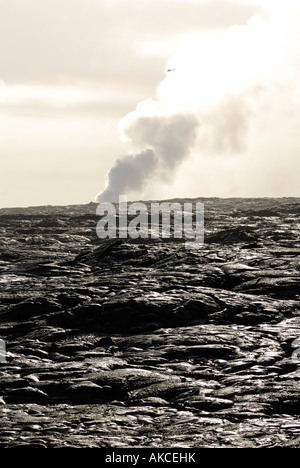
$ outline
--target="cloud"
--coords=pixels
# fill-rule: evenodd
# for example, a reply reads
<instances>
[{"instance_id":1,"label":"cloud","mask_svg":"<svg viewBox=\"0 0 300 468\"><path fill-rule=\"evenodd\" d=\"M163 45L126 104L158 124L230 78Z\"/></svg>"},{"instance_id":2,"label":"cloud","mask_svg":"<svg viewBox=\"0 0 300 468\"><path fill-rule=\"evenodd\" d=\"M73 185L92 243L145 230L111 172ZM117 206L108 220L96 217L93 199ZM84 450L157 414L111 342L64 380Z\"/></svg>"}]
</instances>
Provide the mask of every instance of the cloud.
<instances>
[{"instance_id":1,"label":"cloud","mask_svg":"<svg viewBox=\"0 0 300 468\"><path fill-rule=\"evenodd\" d=\"M37 0L11 0L7 2L1 1L0 35L1 77L13 91L16 86L25 88L44 87L45 96L38 99L34 96L19 96L19 101L9 99L1 111L7 115L14 115L47 117L79 114L86 116L96 117L97 113L119 118L148 96L154 97L156 85L164 79L168 56L175 51L182 35L191 30L207 29L211 27L219 29L225 28L232 24L243 24L256 12L260 11L260 7L249 5L239 5L234 2L206 1L183 1L131 0L110 2L102 0L45 0L41 2ZM58 102L47 96L50 87L61 88L61 95L69 87L82 87L93 88L94 95L91 100L87 95L86 103ZM99 92L107 94L105 98L99 98Z\"/></svg>"},{"instance_id":2,"label":"cloud","mask_svg":"<svg viewBox=\"0 0 300 468\"><path fill-rule=\"evenodd\" d=\"M116 92L116 90L110 89L104 90L96 86L83 87L81 86L55 86L57 87L45 86L40 87L34 86L8 86L2 85L0 80L0 94L1 114L11 116L21 116L47 118L61 118L84 117L98 119L104 116L108 119L113 118L119 119L125 113L135 105L137 100L140 98L139 94L132 93Z\"/></svg>"},{"instance_id":3,"label":"cloud","mask_svg":"<svg viewBox=\"0 0 300 468\"><path fill-rule=\"evenodd\" d=\"M259 7L218 1L195 3L191 2L135 0L108 2L101 0L45 0L41 2L37 0L11 0L7 2L2 1L0 23L0 52L3 77L7 82L18 83L52 83L101 82L107 84L113 80L123 87L137 86L149 90L149 84L160 81L166 55L149 57L139 53L139 45L146 41L156 40L165 43L173 36L179 35L192 29L225 28L233 24L243 24L257 11ZM166 50L167 55L172 50Z\"/></svg>"},{"instance_id":4,"label":"cloud","mask_svg":"<svg viewBox=\"0 0 300 468\"><path fill-rule=\"evenodd\" d=\"M0 104L5 104L6 102L6 86L4 81L0 79Z\"/></svg>"}]
</instances>

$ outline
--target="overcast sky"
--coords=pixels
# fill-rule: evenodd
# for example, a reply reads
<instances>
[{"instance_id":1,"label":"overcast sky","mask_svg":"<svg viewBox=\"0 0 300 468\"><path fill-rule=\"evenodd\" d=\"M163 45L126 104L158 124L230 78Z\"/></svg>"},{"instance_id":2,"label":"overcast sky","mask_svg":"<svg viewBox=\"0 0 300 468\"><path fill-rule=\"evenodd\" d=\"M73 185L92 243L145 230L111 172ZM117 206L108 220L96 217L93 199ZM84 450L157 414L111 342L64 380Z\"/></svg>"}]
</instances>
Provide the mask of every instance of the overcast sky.
<instances>
[{"instance_id":1,"label":"overcast sky","mask_svg":"<svg viewBox=\"0 0 300 468\"><path fill-rule=\"evenodd\" d=\"M107 194L126 189L128 197L133 199L150 198L213 196L299 196L300 150L300 0L5 0L0 0L0 207L54 204L88 203L104 190Z\"/></svg>"}]
</instances>

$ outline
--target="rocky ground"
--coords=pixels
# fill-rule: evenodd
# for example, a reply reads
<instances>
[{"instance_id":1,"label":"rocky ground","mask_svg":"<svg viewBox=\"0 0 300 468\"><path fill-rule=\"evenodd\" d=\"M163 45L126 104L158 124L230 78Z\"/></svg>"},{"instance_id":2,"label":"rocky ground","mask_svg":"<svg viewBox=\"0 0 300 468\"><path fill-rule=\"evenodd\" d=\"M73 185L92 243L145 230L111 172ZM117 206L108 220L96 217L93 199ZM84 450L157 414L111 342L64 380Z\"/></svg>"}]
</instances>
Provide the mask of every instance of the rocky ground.
<instances>
[{"instance_id":1,"label":"rocky ground","mask_svg":"<svg viewBox=\"0 0 300 468\"><path fill-rule=\"evenodd\" d=\"M203 249L189 251L182 243L101 241L96 236L96 205L0 210L0 337L7 345L7 361L0 364L0 448L26 447L47 448L76 447L164 447L251 447L300 447L300 402L299 387L300 365L294 340L300 337L299 199L206 199L206 240Z\"/></svg>"}]
</instances>

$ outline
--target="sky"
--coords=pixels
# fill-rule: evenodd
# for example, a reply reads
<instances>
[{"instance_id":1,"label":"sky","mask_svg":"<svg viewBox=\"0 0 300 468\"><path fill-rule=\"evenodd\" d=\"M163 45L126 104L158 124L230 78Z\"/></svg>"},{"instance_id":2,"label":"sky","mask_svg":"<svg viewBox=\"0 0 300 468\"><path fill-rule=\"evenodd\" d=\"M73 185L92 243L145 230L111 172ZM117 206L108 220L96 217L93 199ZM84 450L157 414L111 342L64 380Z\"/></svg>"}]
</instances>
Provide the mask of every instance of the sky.
<instances>
[{"instance_id":1,"label":"sky","mask_svg":"<svg viewBox=\"0 0 300 468\"><path fill-rule=\"evenodd\" d=\"M133 200L184 197L277 197L299 196L300 150L300 0L42 0L0 0L0 207L39 205L63 205L115 200L120 193Z\"/></svg>"}]
</instances>

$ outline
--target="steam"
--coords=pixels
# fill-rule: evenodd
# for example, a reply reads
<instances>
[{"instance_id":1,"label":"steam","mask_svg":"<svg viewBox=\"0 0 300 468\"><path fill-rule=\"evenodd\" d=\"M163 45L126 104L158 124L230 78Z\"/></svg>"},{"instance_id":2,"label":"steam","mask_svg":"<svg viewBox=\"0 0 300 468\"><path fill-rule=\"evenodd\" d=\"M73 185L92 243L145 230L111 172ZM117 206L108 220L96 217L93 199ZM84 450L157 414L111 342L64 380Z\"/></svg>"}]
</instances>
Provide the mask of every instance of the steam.
<instances>
[{"instance_id":1,"label":"steam","mask_svg":"<svg viewBox=\"0 0 300 468\"><path fill-rule=\"evenodd\" d=\"M154 176L167 182L172 182L177 169L182 162L188 157L195 143L200 125L198 118L192 114L178 114L168 115L161 112L155 112L153 108L149 116L143 107L155 106L155 102L147 101L144 105L140 104L136 112L131 113L120 122L121 136L123 140L130 141L134 147L141 148L139 152L133 155L128 155L121 159L118 159L107 175L107 182L104 191L97 195L96 202L117 201L120 194L132 193L136 194L144 191L148 183Z\"/></svg>"},{"instance_id":2,"label":"steam","mask_svg":"<svg viewBox=\"0 0 300 468\"><path fill-rule=\"evenodd\" d=\"M128 114L120 123L121 138L131 144L132 154L118 160L108 174L106 187L103 192L97 195L97 201L108 201L120 194L143 194L151 183L151 188L176 196L180 193L187 196L199 196L199 187L206 196L287 196L300 193L297 176L299 172L300 72L299 24L300 10L299 1L260 0L266 10L260 15L252 17L245 26L234 26L222 31L187 33L182 39L168 65L171 71L158 86L155 101L147 100L137 105L136 111Z\"/></svg>"},{"instance_id":3,"label":"steam","mask_svg":"<svg viewBox=\"0 0 300 468\"><path fill-rule=\"evenodd\" d=\"M109 172L107 178L107 184L105 190L101 193L97 195L96 202L117 202L119 198L119 195L124 195L132 191L137 192L141 190L145 181L155 170L157 166L157 160L152 149L147 149L136 155L128 155L121 159L118 159Z\"/></svg>"},{"instance_id":4,"label":"steam","mask_svg":"<svg viewBox=\"0 0 300 468\"><path fill-rule=\"evenodd\" d=\"M247 97L233 97L225 99L219 106L215 112L207 115L203 119L203 123L202 132L199 138L199 144L204 152L209 156L232 155L242 154L247 148L247 140L252 112L251 108L247 101Z\"/></svg>"}]
</instances>

